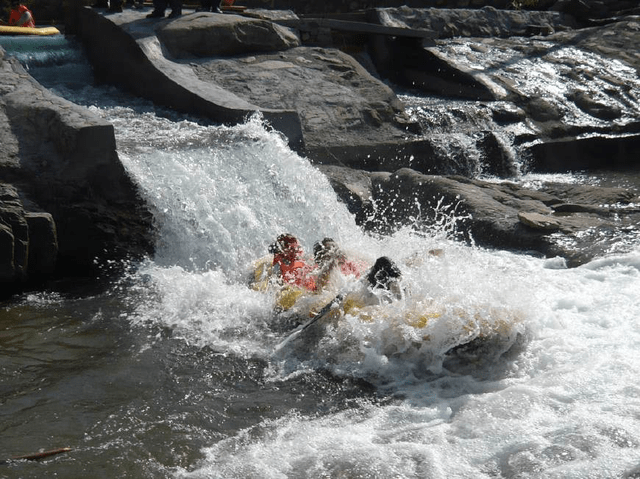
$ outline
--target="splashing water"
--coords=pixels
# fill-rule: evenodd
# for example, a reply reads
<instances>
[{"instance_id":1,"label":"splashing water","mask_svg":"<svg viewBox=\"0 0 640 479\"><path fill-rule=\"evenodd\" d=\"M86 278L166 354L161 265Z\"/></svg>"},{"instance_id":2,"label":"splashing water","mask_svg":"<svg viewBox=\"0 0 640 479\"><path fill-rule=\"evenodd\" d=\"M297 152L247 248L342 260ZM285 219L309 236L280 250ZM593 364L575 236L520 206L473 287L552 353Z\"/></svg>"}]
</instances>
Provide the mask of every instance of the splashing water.
<instances>
[{"instance_id":1,"label":"splashing water","mask_svg":"<svg viewBox=\"0 0 640 479\"><path fill-rule=\"evenodd\" d=\"M71 358L85 337L91 340L81 366L71 362L56 381L38 380L34 357L42 345L29 346L27 366L10 381L30 372L29 385L5 401L11 415L2 435L17 441L37 432L22 432L31 424L55 439L65 434L77 449L75 457L42 464L50 475L96 474L147 477L301 478L306 477L592 478L637 477L640 445L639 329L640 251L606 257L570 270L560 258L543 259L465 246L452 240L445 214L440 228L422 234L408 228L386 237L364 235L321 174L256 117L236 127L211 126L167 112L112 91L77 87L93 110L115 124L119 155L154 209L160 236L157 254L121 283L117 305L108 298L89 298L67 303L61 298L34 295L5 313L15 326L0 333L6 351L14 351L14 329L33 342L48 337L47 353ZM386 254L400 265L407 294L403 299L380 308L373 318L351 315L329 326L307 358L274 355L274 348L287 334L273 327L273 296L250 289L247 279L253 261L265 255L267 245L283 230L298 236L306 250L321 237L333 236L348 253L369 263ZM483 323L498 329L508 320L522 339L448 355L453 347L476 334ZM91 304L88 321L61 321L84 302ZM366 380L352 400L346 381ZM47 317L46 328L31 325L31 315ZM18 477L28 477L22 464L6 470ZM108 337L109 352L98 349Z\"/></svg>"}]
</instances>

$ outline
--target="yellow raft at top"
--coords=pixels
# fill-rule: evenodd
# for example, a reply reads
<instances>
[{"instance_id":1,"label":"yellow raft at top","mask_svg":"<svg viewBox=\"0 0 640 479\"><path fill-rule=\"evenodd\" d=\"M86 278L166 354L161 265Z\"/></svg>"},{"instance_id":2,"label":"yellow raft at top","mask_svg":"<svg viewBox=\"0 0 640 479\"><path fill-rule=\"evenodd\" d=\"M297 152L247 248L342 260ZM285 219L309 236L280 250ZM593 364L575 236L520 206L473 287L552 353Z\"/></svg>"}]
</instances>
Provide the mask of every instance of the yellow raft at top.
<instances>
[{"instance_id":1,"label":"yellow raft at top","mask_svg":"<svg viewBox=\"0 0 640 479\"><path fill-rule=\"evenodd\" d=\"M22 27L16 26L0 25L0 35L31 35L46 36L60 34L60 31L56 28L51 26L43 27Z\"/></svg>"}]
</instances>

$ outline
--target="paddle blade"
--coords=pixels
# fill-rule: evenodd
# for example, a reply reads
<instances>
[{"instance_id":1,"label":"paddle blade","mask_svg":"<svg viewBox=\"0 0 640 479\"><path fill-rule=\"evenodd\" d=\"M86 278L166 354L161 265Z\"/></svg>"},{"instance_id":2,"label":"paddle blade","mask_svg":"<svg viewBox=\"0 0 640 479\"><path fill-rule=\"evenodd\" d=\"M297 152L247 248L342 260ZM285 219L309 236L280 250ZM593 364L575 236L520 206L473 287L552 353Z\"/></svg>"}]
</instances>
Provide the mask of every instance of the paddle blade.
<instances>
[{"instance_id":1,"label":"paddle blade","mask_svg":"<svg viewBox=\"0 0 640 479\"><path fill-rule=\"evenodd\" d=\"M319 311L315 316L302 326L297 329L275 347L274 352L276 353L283 349L288 343L299 336L312 325L324 317L335 308L340 306L346 295L345 293L340 293Z\"/></svg>"}]
</instances>

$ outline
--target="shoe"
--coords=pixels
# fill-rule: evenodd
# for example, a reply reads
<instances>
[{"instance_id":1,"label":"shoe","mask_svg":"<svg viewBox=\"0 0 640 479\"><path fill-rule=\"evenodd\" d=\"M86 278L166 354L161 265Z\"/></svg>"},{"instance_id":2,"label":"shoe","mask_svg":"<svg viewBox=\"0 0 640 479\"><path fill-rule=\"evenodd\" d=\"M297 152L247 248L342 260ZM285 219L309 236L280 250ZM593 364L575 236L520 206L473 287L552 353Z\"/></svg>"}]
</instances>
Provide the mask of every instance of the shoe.
<instances>
[{"instance_id":1,"label":"shoe","mask_svg":"<svg viewBox=\"0 0 640 479\"><path fill-rule=\"evenodd\" d=\"M221 14L223 13L221 9L218 7L216 7L215 10L215 12Z\"/></svg>"},{"instance_id":2,"label":"shoe","mask_svg":"<svg viewBox=\"0 0 640 479\"><path fill-rule=\"evenodd\" d=\"M164 18L164 12L160 12L160 11L155 10L146 16L146 18Z\"/></svg>"},{"instance_id":3,"label":"shoe","mask_svg":"<svg viewBox=\"0 0 640 479\"><path fill-rule=\"evenodd\" d=\"M113 7L109 7L107 11L110 13L119 13L123 12L123 10L121 6L111 6Z\"/></svg>"},{"instance_id":4,"label":"shoe","mask_svg":"<svg viewBox=\"0 0 640 479\"><path fill-rule=\"evenodd\" d=\"M181 16L182 13L179 11L173 11L169 14L168 18L173 19L171 18L176 18L180 16Z\"/></svg>"}]
</instances>

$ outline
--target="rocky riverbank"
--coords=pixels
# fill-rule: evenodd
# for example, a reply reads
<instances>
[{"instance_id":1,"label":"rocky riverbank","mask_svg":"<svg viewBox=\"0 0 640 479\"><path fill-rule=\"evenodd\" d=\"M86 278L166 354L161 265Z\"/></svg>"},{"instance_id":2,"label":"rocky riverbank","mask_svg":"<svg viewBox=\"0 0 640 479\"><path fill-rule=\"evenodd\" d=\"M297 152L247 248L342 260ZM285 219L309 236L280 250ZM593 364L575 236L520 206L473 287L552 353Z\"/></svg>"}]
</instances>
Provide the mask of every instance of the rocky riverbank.
<instances>
[{"instance_id":1,"label":"rocky riverbank","mask_svg":"<svg viewBox=\"0 0 640 479\"><path fill-rule=\"evenodd\" d=\"M612 138L639 142L638 79L639 58L622 47L638 41L637 19L624 17L598 27L582 28L572 16L557 12L499 11L495 9L463 10L410 9L405 7L371 10L359 22L301 18L290 12L247 10L244 16L194 13L171 20L150 20L137 10L104 16L89 9L81 9L78 33L85 43L98 77L161 104L223 122L238 122L254 111L260 111L269 123L288 137L291 147L318 164L335 164L369 170L392 171L405 165L426 173L451 173L448 162L434 154L433 128L410 116L385 79L427 95L477 103L474 109L487 108L492 120L480 132L503 130L535 168L575 169L571 154L589 159L588 167L597 166L598 158L587 158L600 138L608 149L619 149L615 162L624 166L636 161L631 148L619 148ZM496 144L489 139L476 144L486 158L496 155ZM566 149L567 154L555 155L545 145ZM588 137L588 147L580 146ZM439 40L457 34L455 39Z\"/></svg>"},{"instance_id":2,"label":"rocky riverbank","mask_svg":"<svg viewBox=\"0 0 640 479\"><path fill-rule=\"evenodd\" d=\"M446 225L450 237L471 244L563 259L566 266L573 267L587 262L596 256L615 249L625 235L637 235L640 222L640 195L637 190L586 185L547 183L535 189L524 187L512 182L491 182L457 176L423 174L408 168L401 169L393 173L372 173L333 166L321 166L322 170L332 182L338 194L356 216L357 221L367 230L384 234L388 234L402 227L410 227L420 231L431 231L433 225Z\"/></svg>"},{"instance_id":3,"label":"rocky riverbank","mask_svg":"<svg viewBox=\"0 0 640 479\"><path fill-rule=\"evenodd\" d=\"M97 276L108 261L142 257L153 250L152 217L138 196L137 191L117 156L113 127L87 110L54 95L37 83L15 59L6 57L0 47L0 218L0 296L5 296L26 287L37 287L53 277Z\"/></svg>"},{"instance_id":4,"label":"rocky riverbank","mask_svg":"<svg viewBox=\"0 0 640 479\"><path fill-rule=\"evenodd\" d=\"M146 19L146 11L129 10L114 14L82 7L72 28L85 45L97 78L172 108L223 123L237 123L256 112L288 139L291 147L319 165L365 229L386 234L406 224L425 231L443 212L443 205L455 212L455 238L484 246L563 256L571 266L584 263L600 251L576 239L636 229L640 221L638 191L552 184L532 190L512 182L482 181L474 177L479 172L512 179L526 171L561 171L636 167L640 133L640 55L624 47L640 41L640 20L632 15L594 20L569 14L570 9L541 12L505 11L488 8L473 10L413 9L406 7L373 9L341 18L303 18L290 11L248 9L243 15L188 13L176 19ZM3 81L0 103L0 178L2 190L0 213L0 282L13 288L58 275L96 274L96 262L143 256L153 250L152 217L137 197L136 190L118 160L112 128L78 107L53 96L31 79L13 59L1 58ZM451 120L434 119L428 107L421 115L412 113L387 81L438 100ZM441 143L463 130L475 152L473 169Z\"/></svg>"}]
</instances>

